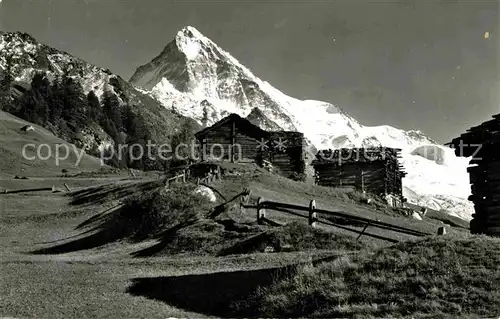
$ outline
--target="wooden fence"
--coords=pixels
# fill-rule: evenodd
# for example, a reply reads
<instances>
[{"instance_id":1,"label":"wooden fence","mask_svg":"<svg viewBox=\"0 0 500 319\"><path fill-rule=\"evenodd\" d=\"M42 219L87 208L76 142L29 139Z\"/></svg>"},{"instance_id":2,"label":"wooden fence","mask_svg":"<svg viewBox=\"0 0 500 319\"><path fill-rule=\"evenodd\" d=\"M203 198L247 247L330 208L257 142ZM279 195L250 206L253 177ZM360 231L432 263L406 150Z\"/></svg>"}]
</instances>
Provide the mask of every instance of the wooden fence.
<instances>
[{"instance_id":1,"label":"wooden fence","mask_svg":"<svg viewBox=\"0 0 500 319\"><path fill-rule=\"evenodd\" d=\"M198 177L197 179L197 183L198 185L203 184L210 184L214 182L215 181L221 180L221 174L219 173L209 173L208 175L202 178Z\"/></svg>"},{"instance_id":2,"label":"wooden fence","mask_svg":"<svg viewBox=\"0 0 500 319\"><path fill-rule=\"evenodd\" d=\"M314 227L318 224L321 224L335 227L359 234L358 239L363 235L391 242L396 243L398 240L379 235L368 233L366 231L368 227L378 228L398 233L420 237L432 235L428 233L423 232L371 219L353 215L341 212L337 212L316 208L316 204L315 200L311 200L308 206L303 206L271 201L267 201L262 198L258 198L257 205L245 205L244 208L253 208L257 210L257 222L260 224L266 223L279 224L266 218L266 210L272 210L281 212L307 219L310 226ZM317 215L332 216L360 224L364 224L364 227L361 231L344 226L329 220L322 219ZM299 213L304 211L307 215Z\"/></svg>"},{"instance_id":3,"label":"wooden fence","mask_svg":"<svg viewBox=\"0 0 500 319\"><path fill-rule=\"evenodd\" d=\"M165 178L164 183L167 187L172 183L182 181L180 182L185 183L186 181L186 174L184 171L183 173L173 177L167 178Z\"/></svg>"},{"instance_id":4,"label":"wooden fence","mask_svg":"<svg viewBox=\"0 0 500 319\"><path fill-rule=\"evenodd\" d=\"M32 188L24 189L10 190L6 189L0 190L0 194L11 194L26 193L37 192L46 191L50 191L53 193L57 193L62 192L62 189L58 188L54 185L52 187L48 187ZM66 190L66 192L71 192L71 188L66 184L68 183L63 183L64 187Z\"/></svg>"}]
</instances>

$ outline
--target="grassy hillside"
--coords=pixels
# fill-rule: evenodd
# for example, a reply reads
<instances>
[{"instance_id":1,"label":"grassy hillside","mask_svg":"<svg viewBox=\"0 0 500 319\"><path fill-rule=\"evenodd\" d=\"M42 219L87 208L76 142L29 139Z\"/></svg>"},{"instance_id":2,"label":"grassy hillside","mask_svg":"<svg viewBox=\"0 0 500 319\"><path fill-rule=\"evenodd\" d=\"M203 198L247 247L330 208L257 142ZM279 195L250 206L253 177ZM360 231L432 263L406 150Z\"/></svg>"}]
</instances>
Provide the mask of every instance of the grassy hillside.
<instances>
[{"instance_id":1,"label":"grassy hillside","mask_svg":"<svg viewBox=\"0 0 500 319\"><path fill-rule=\"evenodd\" d=\"M0 195L0 243L1 267L0 317L59 318L134 318L138 317L153 318L184 317L198 318L207 317L197 305L213 301L218 294L207 295L206 302L199 300L196 304L181 306L154 299L130 288L145 275L158 284L156 278L168 276L177 282L170 286L180 290L195 288L176 280L177 276L192 276L239 271L251 273L257 269L285 266L309 258L314 252L256 253L223 257L183 255L178 254L189 242L172 242L168 248L168 253L158 257L137 256L137 253L156 246L161 241L156 239L140 241L116 240L84 249L69 249L65 252L43 254L40 250L61 245L91 236L100 230L94 226L102 225L101 221L108 221L105 225L114 230L121 228L112 226L111 209L120 195L137 193L140 187L127 187L135 182L95 178L89 179L81 178L62 178L36 179L36 186L60 185L65 182L80 195L75 197L62 193L40 192ZM209 228L202 229L193 226L180 235L186 239L195 240L209 234L218 236L217 232L208 233ZM9 187L13 189L23 188L26 182L35 182L31 179L27 181L8 179ZM173 209L181 212L184 206L170 203L167 210ZM210 249L211 242L197 241ZM211 291L205 288L197 287L198 292ZM74 199L82 199L77 206ZM172 217L183 219L180 214ZM168 223L177 221L169 218ZM136 181L137 186L144 181ZM250 286L257 283L247 282ZM147 289L155 288L154 284ZM213 288L225 289L221 286Z\"/></svg>"},{"instance_id":2,"label":"grassy hillside","mask_svg":"<svg viewBox=\"0 0 500 319\"><path fill-rule=\"evenodd\" d=\"M449 227L447 236L420 238L400 236L405 242L394 245L364 236L358 241L357 235L332 227L311 228L305 219L277 212L268 212L268 218L288 224L282 227L257 225L255 208L240 209L238 201L214 208L248 187L252 191L251 204L259 197L304 205L314 198L320 208L341 211L433 233L443 223L433 220L417 221L377 201L369 205L364 203L362 194L352 191L325 188L290 180L268 173L253 165L240 165L225 163L223 180L211 185L222 193L217 203L210 203L191 192L197 185L173 185L167 190L153 175L125 181L122 175L99 177L88 174L67 178L59 177L0 180L0 188L19 189L26 185L45 186L69 184L73 193L38 192L0 195L0 254L2 258L2 285L5 289L0 299L0 316L49 318L116 317L164 318L169 317L382 317L489 317L498 312L500 279L498 267L500 246L499 240L470 236L465 229ZM396 236L380 230L386 236ZM55 174L60 170L49 167ZM378 231L369 227L368 232Z\"/></svg>"},{"instance_id":3,"label":"grassy hillside","mask_svg":"<svg viewBox=\"0 0 500 319\"><path fill-rule=\"evenodd\" d=\"M76 155L74 146L59 138L40 126L34 125L5 112L0 111L0 151L1 167L0 176L12 178L14 175L25 176L51 176L60 175L63 168L69 172L79 172L96 170L102 168L100 160L94 157L87 155L83 156L77 167L78 155ZM63 144L68 146L70 151L68 158L56 163L55 151L58 144ZM50 145L52 156L45 160L40 159L36 154L36 148L43 144ZM34 144L35 146L26 149L26 155L31 158L35 155L34 161L23 157L22 150L26 144ZM33 125L35 131L24 132L20 129L26 125ZM46 148L40 151L44 159L48 152ZM61 157L65 156L65 150L61 149ZM80 154L81 150L77 149L75 150Z\"/></svg>"},{"instance_id":4,"label":"grassy hillside","mask_svg":"<svg viewBox=\"0 0 500 319\"><path fill-rule=\"evenodd\" d=\"M327 263L315 268L306 268L289 278L261 290L252 298L237 305L238 312L250 315L264 314L271 317L326 317L330 318L349 317L418 318L422 317L443 318L447 317L488 318L497 317L500 313L500 240L483 237L474 237L468 239L444 238L433 238L401 244L371 253L349 256Z\"/></svg>"},{"instance_id":5,"label":"grassy hillside","mask_svg":"<svg viewBox=\"0 0 500 319\"><path fill-rule=\"evenodd\" d=\"M462 227L453 227L452 223L445 225L443 221L431 218L425 218L421 221L403 215L400 210L391 208L378 199L374 198L372 204L366 204L364 194L353 190L324 187L302 182L298 182L270 173L253 165L223 163L222 166L227 174L222 181L215 183L213 186L229 198L247 188L252 191L252 201L256 203L258 196L268 200L276 201L305 206L309 205L310 200L315 199L317 208L338 212L343 212L358 216L389 223L427 233L436 234L439 227L446 226L449 233L459 236L467 236L468 231ZM267 215L270 219L285 223L295 219L306 224L306 219L274 211L268 211ZM399 240L407 240L415 237L404 234L392 233L383 230L369 227L367 232ZM367 237L361 237L363 241L387 246L387 242ZM357 234L337 228L335 232L352 236L357 236ZM353 228L361 231L365 225L358 225Z\"/></svg>"}]
</instances>

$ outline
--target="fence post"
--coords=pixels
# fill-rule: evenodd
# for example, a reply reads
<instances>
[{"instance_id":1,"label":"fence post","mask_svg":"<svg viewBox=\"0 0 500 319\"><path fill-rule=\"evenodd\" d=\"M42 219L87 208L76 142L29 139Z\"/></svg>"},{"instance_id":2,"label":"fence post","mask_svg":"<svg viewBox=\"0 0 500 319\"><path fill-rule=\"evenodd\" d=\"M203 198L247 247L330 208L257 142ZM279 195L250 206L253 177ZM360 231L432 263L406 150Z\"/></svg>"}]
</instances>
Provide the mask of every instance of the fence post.
<instances>
[{"instance_id":1,"label":"fence post","mask_svg":"<svg viewBox=\"0 0 500 319\"><path fill-rule=\"evenodd\" d=\"M257 222L260 226L262 223L262 219L265 218L266 212L266 211L262 204L264 202L264 198L260 197L259 196L257 203Z\"/></svg>"},{"instance_id":2,"label":"fence post","mask_svg":"<svg viewBox=\"0 0 500 319\"><path fill-rule=\"evenodd\" d=\"M182 182L185 183L186 181L186 173L184 170L184 173L182 175Z\"/></svg>"},{"instance_id":3,"label":"fence post","mask_svg":"<svg viewBox=\"0 0 500 319\"><path fill-rule=\"evenodd\" d=\"M217 174L216 172L217 176L217 180L219 180L220 182L221 178L221 170L219 165L217 168Z\"/></svg>"},{"instance_id":4,"label":"fence post","mask_svg":"<svg viewBox=\"0 0 500 319\"><path fill-rule=\"evenodd\" d=\"M422 207L420 212L421 212L422 215L425 216L427 212L427 208L423 207Z\"/></svg>"},{"instance_id":5,"label":"fence post","mask_svg":"<svg viewBox=\"0 0 500 319\"><path fill-rule=\"evenodd\" d=\"M362 169L361 174L361 180L362 192L365 193L364 180L364 172Z\"/></svg>"},{"instance_id":6,"label":"fence post","mask_svg":"<svg viewBox=\"0 0 500 319\"><path fill-rule=\"evenodd\" d=\"M247 189L244 190L244 194L241 198L241 203L244 204L248 204L248 202L250 198L251 194L251 190Z\"/></svg>"},{"instance_id":7,"label":"fence post","mask_svg":"<svg viewBox=\"0 0 500 319\"><path fill-rule=\"evenodd\" d=\"M309 204L309 225L316 228L317 214L315 211L316 205L315 200L311 200Z\"/></svg>"},{"instance_id":8,"label":"fence post","mask_svg":"<svg viewBox=\"0 0 500 319\"><path fill-rule=\"evenodd\" d=\"M441 236L444 235L446 235L446 228L444 227L439 227L438 230L437 234Z\"/></svg>"},{"instance_id":9,"label":"fence post","mask_svg":"<svg viewBox=\"0 0 500 319\"><path fill-rule=\"evenodd\" d=\"M359 235L356 239L356 241L358 241L364 233L370 224L370 222L368 222L363 229Z\"/></svg>"},{"instance_id":10,"label":"fence post","mask_svg":"<svg viewBox=\"0 0 500 319\"><path fill-rule=\"evenodd\" d=\"M136 178L136 176L133 170L131 169L129 169L129 171L133 178Z\"/></svg>"}]
</instances>

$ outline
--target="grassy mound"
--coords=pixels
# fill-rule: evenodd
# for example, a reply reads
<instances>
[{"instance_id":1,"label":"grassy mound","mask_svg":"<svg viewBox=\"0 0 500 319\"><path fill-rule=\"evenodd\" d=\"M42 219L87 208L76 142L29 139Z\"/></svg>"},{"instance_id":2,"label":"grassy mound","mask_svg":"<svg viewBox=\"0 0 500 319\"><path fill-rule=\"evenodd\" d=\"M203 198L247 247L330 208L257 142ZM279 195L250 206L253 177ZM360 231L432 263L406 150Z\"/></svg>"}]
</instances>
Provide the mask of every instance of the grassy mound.
<instances>
[{"instance_id":1,"label":"grassy mound","mask_svg":"<svg viewBox=\"0 0 500 319\"><path fill-rule=\"evenodd\" d=\"M172 227L182 227L190 225L202 219L208 214L212 207L212 203L205 197L199 194L193 193L196 185L188 184L184 184L168 190L160 188L150 192L141 193L127 199L121 213L121 217L128 220L128 224L134 226L134 232L133 236L140 239L155 236Z\"/></svg>"},{"instance_id":2,"label":"grassy mound","mask_svg":"<svg viewBox=\"0 0 500 319\"><path fill-rule=\"evenodd\" d=\"M136 256L145 257L175 254L204 255L214 255L223 249L246 237L251 236L262 231L261 227L257 226L254 219L246 219L239 210L238 204L229 206L215 218L209 218L215 207L206 197L192 192L197 185L182 185L169 191L156 191L135 196L128 199L122 212L120 218L127 220L127 225L134 225L134 239L141 239L154 237L160 240L158 244L137 253Z\"/></svg>"},{"instance_id":3,"label":"grassy mound","mask_svg":"<svg viewBox=\"0 0 500 319\"><path fill-rule=\"evenodd\" d=\"M134 225L133 237L137 239L147 238L153 236L161 240L158 244L138 253L137 256L158 256L170 254L215 255L247 254L265 251L266 247L271 246L274 251L299 251L321 249L348 250L359 250L366 247L363 243L356 242L352 237L326 232L301 223L292 223L282 227L273 228L256 225L255 218L250 218L239 209L239 205L228 205L225 210L214 218L210 218L209 213L213 207L202 196L192 195L192 187L181 186L171 192L159 191L151 192L129 198L121 214L121 218L127 220L127 225Z\"/></svg>"},{"instance_id":4,"label":"grassy mound","mask_svg":"<svg viewBox=\"0 0 500 319\"><path fill-rule=\"evenodd\" d=\"M84 203L88 200L98 203L107 198L119 198L125 203L110 208L105 211L95 215L78 225L77 229L85 230L80 238L54 246L33 251L37 254L57 254L94 248L103 246L107 244L125 240L136 242L148 239L155 239L182 228L194 224L203 219L210 213L213 204L203 196L192 192L197 185L185 184L166 190L153 181L144 183L126 184L124 188L116 187L110 192L99 188L90 190L90 194L78 194L79 202Z\"/></svg>"},{"instance_id":5,"label":"grassy mound","mask_svg":"<svg viewBox=\"0 0 500 319\"><path fill-rule=\"evenodd\" d=\"M349 256L321 265L316 268L305 268L293 277L261 290L250 299L235 306L238 313L276 317L422 317L430 315L434 317L495 317L500 313L500 240L482 237L456 240L444 237L405 243L381 250L373 254L362 254L355 256Z\"/></svg>"},{"instance_id":6,"label":"grassy mound","mask_svg":"<svg viewBox=\"0 0 500 319\"><path fill-rule=\"evenodd\" d=\"M355 241L353 237L326 232L322 230L313 228L303 223L293 222L282 227L274 228L243 240L236 243L230 247L221 251L220 255L243 254L262 252L268 247L272 247L274 251L297 251L321 249L348 250L359 250L366 247L364 244Z\"/></svg>"},{"instance_id":7,"label":"grassy mound","mask_svg":"<svg viewBox=\"0 0 500 319\"><path fill-rule=\"evenodd\" d=\"M184 227L179 227L167 232L161 236L160 242L156 245L139 252L136 256L141 257L145 257L182 254L193 256L212 255L216 255L220 250L260 231L257 227L248 227L238 231L228 228L227 226L210 219L202 219Z\"/></svg>"}]
</instances>

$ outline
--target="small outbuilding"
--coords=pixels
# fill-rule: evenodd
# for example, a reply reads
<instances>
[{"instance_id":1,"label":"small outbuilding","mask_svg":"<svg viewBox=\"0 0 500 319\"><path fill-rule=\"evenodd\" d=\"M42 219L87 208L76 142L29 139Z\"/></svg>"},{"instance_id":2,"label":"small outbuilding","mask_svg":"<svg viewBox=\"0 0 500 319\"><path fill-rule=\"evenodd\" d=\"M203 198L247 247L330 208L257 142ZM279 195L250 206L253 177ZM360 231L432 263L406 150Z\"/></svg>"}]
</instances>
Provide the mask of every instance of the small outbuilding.
<instances>
[{"instance_id":1,"label":"small outbuilding","mask_svg":"<svg viewBox=\"0 0 500 319\"><path fill-rule=\"evenodd\" d=\"M470 157L470 165L467 170L469 172L471 187L471 195L468 199L474 203L475 212L470 223L470 229L472 234L484 234L500 237L500 126L500 114L493 115L493 119L471 128L447 144L454 147L456 156L465 157Z\"/></svg>"},{"instance_id":2,"label":"small outbuilding","mask_svg":"<svg viewBox=\"0 0 500 319\"><path fill-rule=\"evenodd\" d=\"M35 130L33 126L31 125L26 125L22 127L21 130L21 131L26 132L33 131Z\"/></svg>"},{"instance_id":3,"label":"small outbuilding","mask_svg":"<svg viewBox=\"0 0 500 319\"><path fill-rule=\"evenodd\" d=\"M334 150L322 150L317 153L316 157L312 162L315 172L315 183L322 186L354 188L364 192L382 196L387 199L392 206L401 207L405 201L402 192L402 179L406 174L399 162L400 154L401 149L379 147L377 148L345 148Z\"/></svg>"}]
</instances>

